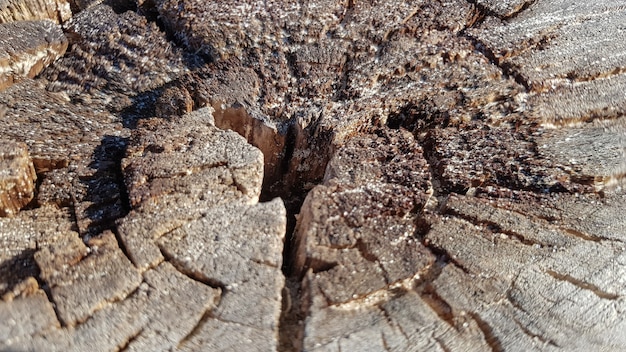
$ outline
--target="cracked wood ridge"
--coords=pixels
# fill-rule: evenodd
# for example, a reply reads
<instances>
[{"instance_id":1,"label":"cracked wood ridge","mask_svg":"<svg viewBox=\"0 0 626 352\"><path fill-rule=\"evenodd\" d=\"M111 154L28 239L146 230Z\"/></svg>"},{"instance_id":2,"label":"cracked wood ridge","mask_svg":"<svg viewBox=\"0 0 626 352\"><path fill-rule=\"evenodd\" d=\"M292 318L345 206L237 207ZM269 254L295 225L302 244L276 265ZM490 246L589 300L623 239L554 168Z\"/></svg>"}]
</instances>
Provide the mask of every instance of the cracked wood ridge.
<instances>
[{"instance_id":1,"label":"cracked wood ridge","mask_svg":"<svg viewBox=\"0 0 626 352\"><path fill-rule=\"evenodd\" d=\"M626 1L583 2L570 0L295 1L113 0L0 0L0 350L14 351L621 351L626 349L626 222L623 218L626 165L626 46L623 39Z\"/></svg>"}]
</instances>

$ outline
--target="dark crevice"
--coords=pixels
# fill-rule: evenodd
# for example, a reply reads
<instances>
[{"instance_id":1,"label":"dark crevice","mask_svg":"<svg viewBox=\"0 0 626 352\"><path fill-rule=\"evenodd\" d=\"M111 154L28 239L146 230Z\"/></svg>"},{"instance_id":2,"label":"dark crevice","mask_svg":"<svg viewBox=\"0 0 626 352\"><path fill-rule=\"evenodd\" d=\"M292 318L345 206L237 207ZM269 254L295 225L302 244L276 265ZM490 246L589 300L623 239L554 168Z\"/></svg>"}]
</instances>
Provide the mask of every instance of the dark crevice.
<instances>
[{"instance_id":1,"label":"dark crevice","mask_svg":"<svg viewBox=\"0 0 626 352\"><path fill-rule=\"evenodd\" d=\"M35 277L41 290L43 290L55 313L56 318L59 323L61 328L67 327L67 325L64 320L61 317L51 291L51 287L38 275Z\"/></svg>"},{"instance_id":2,"label":"dark crevice","mask_svg":"<svg viewBox=\"0 0 626 352\"><path fill-rule=\"evenodd\" d=\"M436 200L436 204L440 204L445 201L448 194L447 190L443 188L444 180L438 169L438 160L434 157L432 147L427 147L423 144L423 153L424 157L427 162L427 165L430 176L430 180L432 188L432 193L424 203L421 212L429 208L431 199ZM418 227L416 228L425 231L421 235L425 235L430 228L431 224L426 221L421 217L419 217L420 221L417 223ZM438 211L438 209L434 209L432 210Z\"/></svg>"},{"instance_id":3,"label":"dark crevice","mask_svg":"<svg viewBox=\"0 0 626 352\"><path fill-rule=\"evenodd\" d=\"M427 272L420 276L420 282L418 282L414 290L418 293L424 302L430 306L440 319L451 326L456 328L453 311L452 307L437 292L433 284L441 274L443 270L448 264L452 262L449 255L445 252L436 248L427 246L431 252L436 255L436 259ZM466 273L468 272L460 265L453 263L453 265L457 266Z\"/></svg>"},{"instance_id":4,"label":"dark crevice","mask_svg":"<svg viewBox=\"0 0 626 352\"><path fill-rule=\"evenodd\" d=\"M302 281L296 278L291 277L286 279L285 286L282 291L282 302L281 313L279 323L279 345L277 350L280 352L296 352L303 351L305 321L307 317L307 309L302 292Z\"/></svg>"},{"instance_id":5,"label":"dark crevice","mask_svg":"<svg viewBox=\"0 0 626 352\"><path fill-rule=\"evenodd\" d=\"M448 208L444 210L444 214L448 214L464 220L469 222L475 225L487 228L491 233L496 234L501 233L513 238L519 242L527 246L539 246L542 248L549 248L553 246L550 244L541 242L530 239L516 232L502 228L498 223L491 221L483 219L478 219L475 217L465 214L460 213L452 209Z\"/></svg>"},{"instance_id":6,"label":"dark crevice","mask_svg":"<svg viewBox=\"0 0 626 352\"><path fill-rule=\"evenodd\" d=\"M452 307L437 293L434 287L430 284L426 284L421 290L420 295L421 299L434 311L441 320L445 322L452 327L455 327L455 323L453 311Z\"/></svg>"},{"instance_id":7,"label":"dark crevice","mask_svg":"<svg viewBox=\"0 0 626 352\"><path fill-rule=\"evenodd\" d=\"M403 329L401 325L395 322L394 321L392 316L385 308L385 307L379 304L377 307L382 313L389 325L398 329L399 332L403 335L407 342L411 341L410 335ZM398 294L394 294L394 297L398 297L404 294L404 292L402 292Z\"/></svg>"},{"instance_id":8,"label":"dark crevice","mask_svg":"<svg viewBox=\"0 0 626 352\"><path fill-rule=\"evenodd\" d=\"M480 13L480 19L475 20L469 27L465 28L458 33L458 36L467 39L474 47L477 52L479 52L489 60L491 64L500 68L505 77L511 77L528 92L532 91L531 84L523 76L520 72L518 72L509 64L502 62L492 50L469 32L468 30L482 24L486 17L492 17L504 19L515 17L533 4L537 0L532 0L526 3L518 10L507 17L502 18L496 13L482 5L478 4L476 0L466 0L474 6Z\"/></svg>"},{"instance_id":9,"label":"dark crevice","mask_svg":"<svg viewBox=\"0 0 626 352\"><path fill-rule=\"evenodd\" d=\"M537 0L528 0L523 3L522 6L516 9L512 12L503 18L509 20L517 17L522 13L528 9L533 5L535 4Z\"/></svg>"},{"instance_id":10,"label":"dark crevice","mask_svg":"<svg viewBox=\"0 0 626 352\"><path fill-rule=\"evenodd\" d=\"M610 70L604 71L600 71L594 74L582 75L575 71L571 71L566 74L562 76L556 77L558 78L567 79L573 83L590 82L599 79L604 79L609 78L612 76L620 75L626 73L626 67L618 67Z\"/></svg>"},{"instance_id":11,"label":"dark crevice","mask_svg":"<svg viewBox=\"0 0 626 352\"><path fill-rule=\"evenodd\" d=\"M574 229L561 227L560 229L565 233L574 237L582 239L586 241L598 242L605 241L612 241L621 242L620 240L606 237L598 236L582 232Z\"/></svg>"},{"instance_id":12,"label":"dark crevice","mask_svg":"<svg viewBox=\"0 0 626 352\"><path fill-rule=\"evenodd\" d=\"M479 12L482 19L474 22L474 25L478 25L481 24L485 17L491 17L500 18L500 15L495 12L489 8L481 4L476 0L465 0L469 3L473 5L475 9Z\"/></svg>"},{"instance_id":13,"label":"dark crevice","mask_svg":"<svg viewBox=\"0 0 626 352\"><path fill-rule=\"evenodd\" d=\"M479 40L466 31L462 31L458 34L471 42L475 49L488 59L491 64L500 68L505 78L513 78L514 81L521 86L528 92L534 91L533 90L532 84L518 71L511 65L498 58L496 54Z\"/></svg>"},{"instance_id":14,"label":"dark crevice","mask_svg":"<svg viewBox=\"0 0 626 352\"><path fill-rule=\"evenodd\" d=\"M357 239L355 247L359 252L362 257L368 261L374 263L378 263L379 261L378 257L373 253L369 251L367 243L364 242L363 239L359 238L360 239Z\"/></svg>"},{"instance_id":15,"label":"dark crevice","mask_svg":"<svg viewBox=\"0 0 626 352\"><path fill-rule=\"evenodd\" d=\"M296 275L301 279L306 274L306 270L310 269L314 274L329 271L340 264L337 262L331 262L325 261L321 259L313 257L309 257L311 258L307 258L307 262L303 271L300 275Z\"/></svg>"},{"instance_id":16,"label":"dark crevice","mask_svg":"<svg viewBox=\"0 0 626 352\"><path fill-rule=\"evenodd\" d=\"M590 291L598 297L602 299L611 300L616 300L621 297L620 295L607 292L596 286L592 284L578 279L566 274L561 274L551 270L545 272L552 277L557 280L569 283L583 290Z\"/></svg>"},{"instance_id":17,"label":"dark crevice","mask_svg":"<svg viewBox=\"0 0 626 352\"><path fill-rule=\"evenodd\" d=\"M127 259L132 263L134 263L133 262L124 243L124 242L121 238L120 234L117 228L118 227L112 226L111 231L115 236L119 248Z\"/></svg>"},{"instance_id":18,"label":"dark crevice","mask_svg":"<svg viewBox=\"0 0 626 352\"><path fill-rule=\"evenodd\" d=\"M94 149L89 167L96 171L87 177L79 177L80 183L86 187L86 196L78 201L72 194L72 206L77 225L81 222L89 221L87 226L78 226L78 230L85 241L107 230L116 231L115 221L126 216L130 208L124 180L124 176L121 167L121 161L125 154L129 139L117 136L105 135L98 146ZM80 203L91 203L87 208L79 209Z\"/></svg>"},{"instance_id":19,"label":"dark crevice","mask_svg":"<svg viewBox=\"0 0 626 352\"><path fill-rule=\"evenodd\" d=\"M488 17L492 17L497 18L503 20L509 20L516 17L527 9L537 1L533 0L526 1L520 6L514 9L505 15L500 14L492 10L488 7L477 2L477 0L465 0L471 4L475 7L477 11L479 11L483 18Z\"/></svg>"},{"instance_id":20,"label":"dark crevice","mask_svg":"<svg viewBox=\"0 0 626 352\"><path fill-rule=\"evenodd\" d=\"M516 284L517 280L519 276L519 272L517 275L512 281L509 288L507 290L505 294L508 301L513 307L514 308L525 314L529 314L525 308L516 300L512 293L513 290Z\"/></svg>"},{"instance_id":21,"label":"dark crevice","mask_svg":"<svg viewBox=\"0 0 626 352\"><path fill-rule=\"evenodd\" d=\"M447 128L450 124L450 116L448 112L442 110L432 101L425 99L415 103L410 103L398 109L395 113L388 114L386 126L392 129L398 129L403 128L413 133L418 141L423 142L422 133L432 129L441 128Z\"/></svg>"},{"instance_id":22,"label":"dark crevice","mask_svg":"<svg viewBox=\"0 0 626 352\"><path fill-rule=\"evenodd\" d=\"M257 264L262 266L266 266L270 268L277 268L277 266L273 263L269 261L262 260L256 259L252 258L254 259L249 259L250 261ZM243 259L248 259L242 256L238 255L239 256Z\"/></svg>"},{"instance_id":23,"label":"dark crevice","mask_svg":"<svg viewBox=\"0 0 626 352\"><path fill-rule=\"evenodd\" d=\"M280 164L280 174L285 175L289 172L290 166L294 153L296 145L296 136L295 125L293 122L288 125L285 139L285 143L282 158ZM267 190L266 192L262 193L262 197L268 197L268 193L272 193L268 190L275 185L264 185ZM264 201L263 198L260 200Z\"/></svg>"},{"instance_id":24,"label":"dark crevice","mask_svg":"<svg viewBox=\"0 0 626 352\"><path fill-rule=\"evenodd\" d=\"M443 268L449 263L453 265L468 275L472 275L468 269L466 268L449 254L446 249L435 245L426 239L421 242L427 248L435 255L437 259L430 272L429 277L433 277L429 281L434 281L438 276Z\"/></svg>"},{"instance_id":25,"label":"dark crevice","mask_svg":"<svg viewBox=\"0 0 626 352\"><path fill-rule=\"evenodd\" d=\"M379 270L380 269L386 285L389 285L390 283L389 275L383 264L382 264L377 256L368 249L368 244L363 241L363 239L359 238L356 243L355 247L359 252L361 256L366 260L378 266Z\"/></svg>"},{"instance_id":26,"label":"dark crevice","mask_svg":"<svg viewBox=\"0 0 626 352\"><path fill-rule=\"evenodd\" d=\"M137 6L136 2L132 1L122 0L106 0L104 3L109 5L117 14L121 14L128 11L133 11L133 12L137 11Z\"/></svg>"},{"instance_id":27,"label":"dark crevice","mask_svg":"<svg viewBox=\"0 0 626 352\"><path fill-rule=\"evenodd\" d=\"M41 288L45 283L40 280L40 269L35 261L34 256L38 249L24 249L18 254L9 259L0 261L0 277L2 278L2 282L8 289L0 291L0 297L10 293L18 285L29 277L36 278ZM50 300L51 297L48 291L46 292Z\"/></svg>"},{"instance_id":28,"label":"dark crevice","mask_svg":"<svg viewBox=\"0 0 626 352\"><path fill-rule=\"evenodd\" d=\"M384 347L385 351L391 351L391 348L385 336L384 332L381 332L381 338L383 345L383 349Z\"/></svg>"}]
</instances>

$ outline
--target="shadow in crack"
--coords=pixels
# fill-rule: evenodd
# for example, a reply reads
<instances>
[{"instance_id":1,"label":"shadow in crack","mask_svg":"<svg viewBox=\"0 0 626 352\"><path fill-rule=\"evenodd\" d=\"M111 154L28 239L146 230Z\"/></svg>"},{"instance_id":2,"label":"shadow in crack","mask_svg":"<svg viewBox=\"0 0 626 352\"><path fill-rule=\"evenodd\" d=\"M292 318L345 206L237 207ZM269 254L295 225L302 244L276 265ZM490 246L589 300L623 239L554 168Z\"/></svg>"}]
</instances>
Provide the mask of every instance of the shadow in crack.
<instances>
[{"instance_id":1,"label":"shadow in crack","mask_svg":"<svg viewBox=\"0 0 626 352\"><path fill-rule=\"evenodd\" d=\"M40 271L34 259L34 255L37 250L35 249L26 249L11 258L4 261L0 261L0 278L2 278L2 285L0 288L0 296L4 295L25 279L29 277L33 277L38 278Z\"/></svg>"},{"instance_id":2,"label":"shadow in crack","mask_svg":"<svg viewBox=\"0 0 626 352\"><path fill-rule=\"evenodd\" d=\"M114 228L115 220L126 215L129 209L123 177L120 165L128 143L128 138L117 136L107 135L102 138L100 145L95 148L92 157L92 161L89 166L93 172L80 178L80 182L86 186L87 190L85 197L74 204L76 219L80 234L86 239L98 234L105 230Z\"/></svg>"}]
</instances>

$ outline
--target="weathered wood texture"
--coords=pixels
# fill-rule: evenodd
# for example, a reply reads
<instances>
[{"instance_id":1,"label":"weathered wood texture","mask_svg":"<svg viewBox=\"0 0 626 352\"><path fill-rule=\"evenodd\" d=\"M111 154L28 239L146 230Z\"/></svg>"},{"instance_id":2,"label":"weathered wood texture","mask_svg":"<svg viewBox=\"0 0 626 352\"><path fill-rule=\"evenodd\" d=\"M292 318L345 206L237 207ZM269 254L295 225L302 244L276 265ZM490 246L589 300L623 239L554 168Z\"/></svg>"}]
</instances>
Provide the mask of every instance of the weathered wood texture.
<instances>
[{"instance_id":1,"label":"weathered wood texture","mask_svg":"<svg viewBox=\"0 0 626 352\"><path fill-rule=\"evenodd\" d=\"M625 2L448 0L442 1L243 1L157 0L137 2L137 12L90 2L64 26L72 47L35 80L27 79L0 93L0 134L27 144L39 181L35 203L10 218L0 218L0 322L0 350L175 351L517 351L624 350L626 277L624 169L626 49L622 39ZM288 218L296 229L286 235Z\"/></svg>"},{"instance_id":2,"label":"weathered wood texture","mask_svg":"<svg viewBox=\"0 0 626 352\"><path fill-rule=\"evenodd\" d=\"M21 21L51 20L60 24L70 19L72 15L69 2L65 0L0 0L0 23L5 23ZM36 33L31 34L36 36Z\"/></svg>"},{"instance_id":3,"label":"weathered wood texture","mask_svg":"<svg viewBox=\"0 0 626 352\"><path fill-rule=\"evenodd\" d=\"M532 4L535 0L506 0L502 1L492 0L475 0L470 2L478 6L483 13L494 16L504 19L514 16L524 9Z\"/></svg>"},{"instance_id":4,"label":"weathered wood texture","mask_svg":"<svg viewBox=\"0 0 626 352\"><path fill-rule=\"evenodd\" d=\"M67 93L71 98L86 105L94 104L115 112L129 108L133 103L132 99L140 97L142 93L155 89L172 80L187 70L184 53L168 40L166 34L160 31L157 25L134 12L130 11L118 14L108 5L97 5L79 13L66 25L68 34L73 44L73 49L44 73L49 82L48 90Z\"/></svg>"},{"instance_id":5,"label":"weathered wood texture","mask_svg":"<svg viewBox=\"0 0 626 352\"><path fill-rule=\"evenodd\" d=\"M15 215L18 211L32 200L34 195L36 176L32 161L29 155L27 147L25 144L9 140L0 140L0 216L10 216Z\"/></svg>"},{"instance_id":6,"label":"weathered wood texture","mask_svg":"<svg viewBox=\"0 0 626 352\"><path fill-rule=\"evenodd\" d=\"M225 132L213 127L211 112L208 108L170 123L154 120L144 122L142 132L135 134L123 165L133 210L115 229L119 237L108 230L84 241L75 231L51 233L33 241L38 244L32 258L39 269L36 275L46 286L56 309L34 312L30 322L16 312L23 300L46 299L35 283L27 289L8 287L14 291L0 307L1 314L9 315L22 330L18 334L1 338L3 348L22 347L35 350L88 350L107 351L123 347L141 351L165 349L194 350L224 350L235 341L242 348L253 351L276 350L281 297L284 278L280 270L286 214L280 200L258 204L262 174L262 154L233 132ZM220 339L221 331L214 328L222 324L229 326L227 339ZM108 339L97 331L109 330ZM39 302L47 308L51 302Z\"/></svg>"},{"instance_id":7,"label":"weathered wood texture","mask_svg":"<svg viewBox=\"0 0 626 352\"><path fill-rule=\"evenodd\" d=\"M505 67L513 75L517 76L534 93L528 100L528 105L543 122L553 124L568 124L600 118L614 118L621 115L625 109L623 92L626 86L625 70L626 66L626 45L623 40L623 24L626 17L625 4L621 2L582 3L573 1L562 0L558 1L538 1L514 18L504 22L486 21L484 27L471 31L501 66Z\"/></svg>"},{"instance_id":8,"label":"weathered wood texture","mask_svg":"<svg viewBox=\"0 0 626 352\"><path fill-rule=\"evenodd\" d=\"M22 80L27 77L32 78L41 73L42 69L64 54L68 46L68 42L60 27L49 21L25 21L0 24L0 90Z\"/></svg>"},{"instance_id":9,"label":"weathered wood texture","mask_svg":"<svg viewBox=\"0 0 626 352\"><path fill-rule=\"evenodd\" d=\"M179 271L200 282L220 288L224 291L216 308L208 310L191 335L187 336L177 347L182 350L227 350L232 340L237 340L240 348L253 351L273 350L277 348L279 318L284 280L281 270L283 239L286 224L284 208L280 200L258 204L263 172L263 160L260 151L247 144L242 137L231 131L222 131L213 126L209 107L174 121L153 120L146 122L145 129L135 135L122 165L133 211L119 223L118 230L123 245L134 264L140 268L151 267L165 260L173 264ZM219 339L222 333L214 329L222 323L229 324L229 338ZM265 336L260 340L249 339L250 334Z\"/></svg>"}]
</instances>

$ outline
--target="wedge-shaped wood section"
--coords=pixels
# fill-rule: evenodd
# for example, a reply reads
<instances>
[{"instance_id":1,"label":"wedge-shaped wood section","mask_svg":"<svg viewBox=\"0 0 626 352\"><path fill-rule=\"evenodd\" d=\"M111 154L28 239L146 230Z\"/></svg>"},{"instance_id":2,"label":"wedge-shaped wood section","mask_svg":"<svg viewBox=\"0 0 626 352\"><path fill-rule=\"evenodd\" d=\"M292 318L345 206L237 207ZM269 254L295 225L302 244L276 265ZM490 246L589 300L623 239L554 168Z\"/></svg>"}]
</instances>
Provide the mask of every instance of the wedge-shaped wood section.
<instances>
[{"instance_id":1,"label":"wedge-shaped wood section","mask_svg":"<svg viewBox=\"0 0 626 352\"><path fill-rule=\"evenodd\" d=\"M590 198L566 195L545 197L544 208L531 213L554 214L550 222L522 211L518 204L497 205L487 200L453 196L448 200L446 211L456 217L437 221L425 239L434 246L443 249L453 260L433 283L434 292L451 310L453 316L464 315L476 321L490 345L503 350L539 350L618 349L626 343L620 331L625 327L619 312L624 303L622 298L626 291L623 262L625 254L623 243L626 228L622 220L614 216L625 200L623 195L601 200L596 198L595 208L583 206ZM582 222L594 224L582 228ZM582 318L579 313L580 309L586 313Z\"/></svg>"},{"instance_id":2,"label":"wedge-shaped wood section","mask_svg":"<svg viewBox=\"0 0 626 352\"><path fill-rule=\"evenodd\" d=\"M0 0L0 23L4 23L20 21L51 20L59 24L64 22L71 18L72 14L70 7L70 2L63 0Z\"/></svg>"},{"instance_id":3,"label":"wedge-shaped wood section","mask_svg":"<svg viewBox=\"0 0 626 352\"><path fill-rule=\"evenodd\" d=\"M25 21L0 24L0 91L5 88L28 77L32 78L38 74L47 66L64 54L68 46L68 42L60 26L48 21Z\"/></svg>"},{"instance_id":4,"label":"wedge-shaped wood section","mask_svg":"<svg viewBox=\"0 0 626 352\"><path fill-rule=\"evenodd\" d=\"M8 140L0 140L0 216L11 216L16 214L20 209L31 201L34 195L35 182L36 178L35 170L26 145L22 143Z\"/></svg>"},{"instance_id":5,"label":"wedge-shaped wood section","mask_svg":"<svg viewBox=\"0 0 626 352\"><path fill-rule=\"evenodd\" d=\"M206 315L178 347L184 351L211 350L227 350L236 340L236 345L246 350L255 351L276 350L278 342L278 326L284 281L281 270L283 242L286 224L284 204L279 200L258 204L263 175L263 154L234 132L220 130L214 126L210 108L205 108L172 121L156 119L143 122L135 134L122 165L133 211L119 222L118 231L123 245L134 264L145 270L166 261L190 278L222 290L222 295L218 306ZM227 332L216 328L222 324L230 327ZM252 336L265 336L257 341Z\"/></svg>"},{"instance_id":6,"label":"wedge-shaped wood section","mask_svg":"<svg viewBox=\"0 0 626 352\"><path fill-rule=\"evenodd\" d=\"M175 350L227 350L235 345L248 351L268 351L278 349L278 326L284 282L281 266L286 214L281 200L258 204L263 172L263 155L234 132L218 130L214 125L210 107L172 121L158 119L145 121L134 134L123 165L133 210L120 221L115 234L111 230L81 238L74 227L42 230L32 229L32 237L15 244L7 237L7 250L21 252L30 249L31 257L21 259L26 263L35 262L38 269L20 271L20 276L3 283L3 301L0 305L0 315L9 318L18 328L2 330L1 349L14 349L68 351L108 351L122 349L133 351ZM10 237L28 229L28 223L17 217L0 223ZM42 307L27 319L18 316L27 303ZM41 291L31 275L39 277L50 300ZM5 266L17 259L7 252Z\"/></svg>"},{"instance_id":7,"label":"wedge-shaped wood section","mask_svg":"<svg viewBox=\"0 0 626 352\"><path fill-rule=\"evenodd\" d=\"M486 21L483 27L470 32L476 37L499 64L536 93L528 97L528 102L537 117L547 124L568 124L600 118L614 118L622 114L626 108L623 92L626 88L626 44L623 40L623 24L626 20L626 1L614 1L586 3L567 0L553 1L537 1L513 18L499 23L493 20Z\"/></svg>"}]
</instances>

